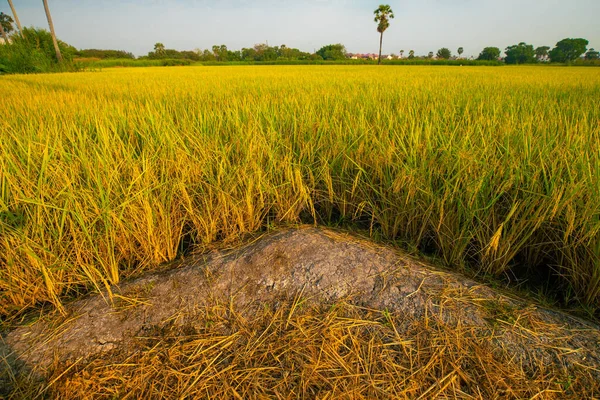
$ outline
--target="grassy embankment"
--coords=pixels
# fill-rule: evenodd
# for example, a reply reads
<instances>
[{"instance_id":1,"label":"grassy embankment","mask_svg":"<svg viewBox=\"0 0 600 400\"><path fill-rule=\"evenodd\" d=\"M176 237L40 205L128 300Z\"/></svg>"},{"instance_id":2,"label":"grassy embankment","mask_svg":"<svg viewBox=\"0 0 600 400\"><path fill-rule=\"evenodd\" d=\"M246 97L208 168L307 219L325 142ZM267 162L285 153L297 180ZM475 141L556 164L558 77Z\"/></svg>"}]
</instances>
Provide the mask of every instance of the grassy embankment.
<instances>
[{"instance_id":1,"label":"grassy embankment","mask_svg":"<svg viewBox=\"0 0 600 400\"><path fill-rule=\"evenodd\" d=\"M207 66L226 66L273 65L376 65L378 60L355 60L351 59L334 61L326 60L285 60L263 61L258 62L252 61L230 61L226 62L210 61L194 61L186 59L165 59L161 60L139 59L112 59L80 58L74 60L77 67L81 69L95 69L121 67L139 67L162 66L180 66L193 65L198 66L202 65ZM443 60L406 59L402 60L382 60L383 65L431 65L478 66L500 66L505 64L495 61L463 60Z\"/></svg>"},{"instance_id":2,"label":"grassy embankment","mask_svg":"<svg viewBox=\"0 0 600 400\"><path fill-rule=\"evenodd\" d=\"M596 69L534 68L442 68L312 67L137 68L75 74L0 77L3 105L0 109L0 315L7 317L48 301L59 308L63 298L94 288L102 288L171 260L191 244L200 246L261 229L268 224L294 222L357 222L388 238L439 256L449 266L492 276L540 277L539 285L550 285L566 299L594 308L600 306L600 75Z\"/></svg>"},{"instance_id":3,"label":"grassy embankment","mask_svg":"<svg viewBox=\"0 0 600 400\"><path fill-rule=\"evenodd\" d=\"M73 61L78 70L92 70L106 68L131 67L149 67L172 66L185 66L193 64L192 60L181 59L173 59L151 60L149 59L141 60L125 58L119 59L80 58L78 58Z\"/></svg>"}]
</instances>

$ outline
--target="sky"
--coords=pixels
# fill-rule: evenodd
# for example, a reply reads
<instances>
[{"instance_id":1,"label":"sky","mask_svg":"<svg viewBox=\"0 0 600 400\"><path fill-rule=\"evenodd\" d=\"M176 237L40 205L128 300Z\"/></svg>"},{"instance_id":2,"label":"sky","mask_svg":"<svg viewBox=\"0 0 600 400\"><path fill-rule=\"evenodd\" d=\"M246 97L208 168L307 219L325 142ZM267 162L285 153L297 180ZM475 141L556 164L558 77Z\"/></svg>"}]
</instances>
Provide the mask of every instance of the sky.
<instances>
[{"instance_id":1,"label":"sky","mask_svg":"<svg viewBox=\"0 0 600 400\"><path fill-rule=\"evenodd\" d=\"M163 42L168 49L187 50L211 48L215 44L224 44L235 50L267 42L271 46L284 44L310 53L327 44L342 43L352 53L374 53L378 51L379 39L372 13L383 0L169 0L48 0L57 36L62 40L80 49L89 48L126 50L139 56L151 51L155 42ZM559 40L569 37L582 37L591 41L589 46L600 50L600 0L399 0L385 2L392 7L395 16L383 39L384 54L413 50L419 56L446 46L455 54L457 47L464 47L466 56L477 56L485 46L505 47L524 41L536 47L546 45L553 47ZM42 0L13 0L22 26L47 27ZM8 2L0 0L0 11L11 14Z\"/></svg>"}]
</instances>

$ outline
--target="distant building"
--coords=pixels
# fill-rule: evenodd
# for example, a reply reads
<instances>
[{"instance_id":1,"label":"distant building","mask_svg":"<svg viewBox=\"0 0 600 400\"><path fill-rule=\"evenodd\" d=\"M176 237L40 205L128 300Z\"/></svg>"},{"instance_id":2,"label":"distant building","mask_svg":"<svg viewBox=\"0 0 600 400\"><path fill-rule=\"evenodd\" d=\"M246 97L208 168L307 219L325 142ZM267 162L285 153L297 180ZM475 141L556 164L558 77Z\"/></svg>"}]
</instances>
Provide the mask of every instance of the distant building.
<instances>
[{"instance_id":1,"label":"distant building","mask_svg":"<svg viewBox=\"0 0 600 400\"><path fill-rule=\"evenodd\" d=\"M368 60L378 59L378 54L370 53L363 54L359 53L353 53L355 54L350 53L352 54L348 54L349 58L354 59L370 59ZM384 55L386 56L382 55L382 58L391 57L386 55Z\"/></svg>"}]
</instances>

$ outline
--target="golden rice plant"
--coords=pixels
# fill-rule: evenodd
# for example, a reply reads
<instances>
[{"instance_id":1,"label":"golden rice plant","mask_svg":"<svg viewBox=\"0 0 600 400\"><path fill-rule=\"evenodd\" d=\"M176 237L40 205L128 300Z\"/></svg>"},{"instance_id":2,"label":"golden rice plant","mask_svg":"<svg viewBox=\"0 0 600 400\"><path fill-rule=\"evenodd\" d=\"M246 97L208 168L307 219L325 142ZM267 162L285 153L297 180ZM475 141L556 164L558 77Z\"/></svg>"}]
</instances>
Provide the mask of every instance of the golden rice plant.
<instances>
[{"instance_id":1,"label":"golden rice plant","mask_svg":"<svg viewBox=\"0 0 600 400\"><path fill-rule=\"evenodd\" d=\"M100 289L174 259L190 245L201 246L284 222L358 222L385 236L437 254L450 266L496 276L548 275L563 293L589 306L600 306L600 73L595 69L522 67L490 68L335 66L250 66L240 67L139 68L68 74L0 77L0 313L6 317L47 301L60 308L62 299L93 289Z\"/></svg>"}]
</instances>

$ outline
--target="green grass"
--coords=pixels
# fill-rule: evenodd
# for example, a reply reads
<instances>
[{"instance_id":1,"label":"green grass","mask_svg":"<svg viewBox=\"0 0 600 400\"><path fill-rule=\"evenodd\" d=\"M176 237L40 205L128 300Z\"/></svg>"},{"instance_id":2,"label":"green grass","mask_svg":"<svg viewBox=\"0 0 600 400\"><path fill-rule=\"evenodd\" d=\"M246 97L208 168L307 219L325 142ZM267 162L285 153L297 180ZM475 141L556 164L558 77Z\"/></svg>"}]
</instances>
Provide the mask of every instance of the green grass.
<instances>
[{"instance_id":1,"label":"green grass","mask_svg":"<svg viewBox=\"0 0 600 400\"><path fill-rule=\"evenodd\" d=\"M127 67L147 67L170 66L180 66L189 65L193 62L189 60L170 59L154 60L146 59L140 60L124 58L126 59L109 59L88 61L76 63L81 69L99 69L104 68Z\"/></svg>"},{"instance_id":2,"label":"green grass","mask_svg":"<svg viewBox=\"0 0 600 400\"><path fill-rule=\"evenodd\" d=\"M540 276L573 302L600 307L600 73L595 69L517 67L464 69L448 67L379 68L375 66L252 66L240 67L141 68L39 76L3 76L0 81L3 102L0 111L0 312L5 318L48 301L59 308L64 297L104 287L173 259L190 245L203 246L217 240L228 240L279 222L357 222L388 239L408 243L422 251L435 253L450 267L492 276Z\"/></svg>"},{"instance_id":3,"label":"green grass","mask_svg":"<svg viewBox=\"0 0 600 400\"><path fill-rule=\"evenodd\" d=\"M342 60L283 60L261 61L228 61L224 62L214 61L199 61L194 63L194 65L216 66L239 65L377 65L377 59L344 59ZM418 65L423 66L427 65L448 66L498 66L505 65L501 62L495 61L466 60L468 59L457 60L417 59L408 59L394 60L382 60L382 65L401 65L410 66Z\"/></svg>"}]
</instances>

